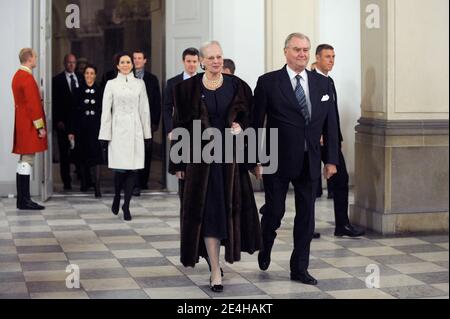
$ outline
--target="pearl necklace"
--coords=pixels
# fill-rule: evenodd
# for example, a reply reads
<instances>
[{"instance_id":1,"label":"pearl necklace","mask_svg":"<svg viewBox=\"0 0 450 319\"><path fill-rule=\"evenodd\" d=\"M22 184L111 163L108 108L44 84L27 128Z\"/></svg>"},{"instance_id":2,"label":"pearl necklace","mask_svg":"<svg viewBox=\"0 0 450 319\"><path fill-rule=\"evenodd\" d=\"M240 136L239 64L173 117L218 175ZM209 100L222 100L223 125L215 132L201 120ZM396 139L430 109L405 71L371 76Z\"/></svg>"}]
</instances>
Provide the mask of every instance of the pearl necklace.
<instances>
[{"instance_id":1,"label":"pearl necklace","mask_svg":"<svg viewBox=\"0 0 450 319\"><path fill-rule=\"evenodd\" d=\"M202 80L204 85L207 89L215 91L216 90L222 86L223 84L224 78L223 80L223 76L221 73L219 79L215 80L210 80L206 75L206 73L205 73Z\"/></svg>"}]
</instances>

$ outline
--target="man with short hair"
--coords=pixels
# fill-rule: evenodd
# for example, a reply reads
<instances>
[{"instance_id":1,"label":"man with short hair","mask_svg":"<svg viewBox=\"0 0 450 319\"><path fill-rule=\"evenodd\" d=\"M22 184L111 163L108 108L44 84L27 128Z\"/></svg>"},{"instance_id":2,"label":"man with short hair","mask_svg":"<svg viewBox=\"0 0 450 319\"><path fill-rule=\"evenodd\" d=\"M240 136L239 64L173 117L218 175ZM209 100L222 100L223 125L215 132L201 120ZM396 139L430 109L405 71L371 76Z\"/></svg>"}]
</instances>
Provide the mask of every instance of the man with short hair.
<instances>
[{"instance_id":1,"label":"man with short hair","mask_svg":"<svg viewBox=\"0 0 450 319\"><path fill-rule=\"evenodd\" d=\"M231 59L224 59L223 73L225 74L234 75L236 71L236 67L234 61Z\"/></svg>"},{"instance_id":2,"label":"man with short hair","mask_svg":"<svg viewBox=\"0 0 450 319\"><path fill-rule=\"evenodd\" d=\"M322 44L317 47L316 52L316 67L314 72L328 78L331 84L333 95L333 100L338 122L339 142L339 146L338 150L339 154L339 163L337 167L337 174L328 180L329 186L333 190L333 194L335 221L335 236L342 237L342 236L355 237L359 237L364 235L364 231L359 230L351 225L348 216L349 177L344 156L342 150L343 136L341 131L336 88L333 79L328 75L333 69L335 62L335 50L330 44ZM325 163L327 159L327 152L325 148L322 148L322 161ZM315 233L315 238L320 237L319 233Z\"/></svg>"},{"instance_id":3,"label":"man with short hair","mask_svg":"<svg viewBox=\"0 0 450 319\"><path fill-rule=\"evenodd\" d=\"M321 177L320 137L324 134L328 155L324 175L328 179L335 174L338 163L338 138L336 117L329 80L306 69L310 57L311 43L308 37L300 33L293 33L286 38L284 51L287 64L280 70L266 74L259 78L255 92L254 129L263 128L267 116L266 144L269 151L274 147L278 147L278 169L276 173L264 175L265 205L261 208L262 248L257 256L260 270L267 270L270 264L271 251L286 208L286 196L291 182L294 186L296 214L294 224L294 249L290 259L291 280L310 285L317 285L317 280L308 273L310 253L310 246L314 231L314 208L318 181ZM278 130L277 146L270 144L271 129ZM263 168L258 165L255 171L257 178L263 174Z\"/></svg>"},{"instance_id":4,"label":"man with short hair","mask_svg":"<svg viewBox=\"0 0 450 319\"><path fill-rule=\"evenodd\" d=\"M37 66L37 54L32 48L25 48L20 51L19 58L21 66L15 75L12 81L12 89L14 97L15 107L15 115L14 144L12 153L20 155L20 157L17 168L16 180L17 192L17 209L22 210L43 210L45 207L33 202L30 195L30 177L35 158L35 154L46 151L48 147L45 114L39 89L37 84L32 74L32 70Z\"/></svg>"},{"instance_id":5,"label":"man with short hair","mask_svg":"<svg viewBox=\"0 0 450 319\"><path fill-rule=\"evenodd\" d=\"M72 183L70 172L70 158L69 156L70 144L68 136L68 127L72 111L76 106L76 97L81 84L84 80L82 75L76 72L77 63L77 59L75 55L71 53L64 56L64 71L53 78L52 85L53 104L52 102L53 124L54 130L56 131L59 153L61 178L64 185L64 190L72 190L71 182Z\"/></svg>"},{"instance_id":6,"label":"man with short hair","mask_svg":"<svg viewBox=\"0 0 450 319\"><path fill-rule=\"evenodd\" d=\"M199 64L199 60L200 52L195 48L188 48L183 52L182 56L184 68L184 72L172 78L167 81L166 87L164 95L164 115L165 132L170 141L171 133L173 128L173 124L172 124L174 108L173 95L173 90L176 85L196 75L198 70Z\"/></svg>"},{"instance_id":7,"label":"man with short hair","mask_svg":"<svg viewBox=\"0 0 450 319\"><path fill-rule=\"evenodd\" d=\"M158 78L151 73L145 70L145 67L148 61L146 53L140 50L138 50L133 52L133 60L135 68L135 76L145 82L146 89L150 107L152 137L159 128L159 123L161 116L161 92ZM153 138L146 144L145 153L145 165L144 169L140 171L136 183L136 185L133 196L140 196L141 190L142 189L146 190L150 188L148 184L150 175L153 143Z\"/></svg>"}]
</instances>

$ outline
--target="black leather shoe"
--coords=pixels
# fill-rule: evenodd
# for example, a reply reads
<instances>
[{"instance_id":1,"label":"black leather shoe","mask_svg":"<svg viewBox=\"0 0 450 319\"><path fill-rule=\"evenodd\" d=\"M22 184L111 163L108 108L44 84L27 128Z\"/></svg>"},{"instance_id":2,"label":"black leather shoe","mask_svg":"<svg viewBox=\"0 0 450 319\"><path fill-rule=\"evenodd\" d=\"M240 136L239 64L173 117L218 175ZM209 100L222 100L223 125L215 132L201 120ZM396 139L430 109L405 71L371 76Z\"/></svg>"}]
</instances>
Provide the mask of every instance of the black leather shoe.
<instances>
[{"instance_id":1,"label":"black leather shoe","mask_svg":"<svg viewBox=\"0 0 450 319\"><path fill-rule=\"evenodd\" d=\"M300 282L307 285L317 285L317 280L310 275L307 270L297 273L295 273L291 272L291 280L293 281Z\"/></svg>"},{"instance_id":2,"label":"black leather shoe","mask_svg":"<svg viewBox=\"0 0 450 319\"><path fill-rule=\"evenodd\" d=\"M141 195L141 188L139 187L135 187L133 191L133 196L138 197L142 196Z\"/></svg>"},{"instance_id":3,"label":"black leather shoe","mask_svg":"<svg viewBox=\"0 0 450 319\"><path fill-rule=\"evenodd\" d=\"M45 210L45 207L38 204L30 200L23 200L17 203L17 209L22 210L34 210L32 211L41 210Z\"/></svg>"},{"instance_id":4,"label":"black leather shoe","mask_svg":"<svg viewBox=\"0 0 450 319\"><path fill-rule=\"evenodd\" d=\"M29 200L28 203L29 206L33 207L33 210L45 210L45 207L36 203L31 200Z\"/></svg>"},{"instance_id":5,"label":"black leather shoe","mask_svg":"<svg viewBox=\"0 0 450 319\"><path fill-rule=\"evenodd\" d=\"M267 253L266 251L262 250L261 250L258 255L258 261L259 267L262 271L266 271L269 268L271 260L270 256L270 252Z\"/></svg>"},{"instance_id":6,"label":"black leather shoe","mask_svg":"<svg viewBox=\"0 0 450 319\"><path fill-rule=\"evenodd\" d=\"M223 285L212 285L212 281L210 277L210 287L211 291L215 292L216 293L222 293L224 289Z\"/></svg>"},{"instance_id":7,"label":"black leather shoe","mask_svg":"<svg viewBox=\"0 0 450 319\"><path fill-rule=\"evenodd\" d=\"M95 198L102 198L102 194L100 190L101 189L96 188L95 191Z\"/></svg>"},{"instance_id":8,"label":"black leather shoe","mask_svg":"<svg viewBox=\"0 0 450 319\"><path fill-rule=\"evenodd\" d=\"M350 224L337 228L336 227L334 235L338 237L348 236L349 237L360 237L365 235L365 233L363 230L359 230L355 228Z\"/></svg>"},{"instance_id":9,"label":"black leather shoe","mask_svg":"<svg viewBox=\"0 0 450 319\"><path fill-rule=\"evenodd\" d=\"M313 239L320 239L321 238L321 234L317 232L314 232L313 237Z\"/></svg>"}]
</instances>

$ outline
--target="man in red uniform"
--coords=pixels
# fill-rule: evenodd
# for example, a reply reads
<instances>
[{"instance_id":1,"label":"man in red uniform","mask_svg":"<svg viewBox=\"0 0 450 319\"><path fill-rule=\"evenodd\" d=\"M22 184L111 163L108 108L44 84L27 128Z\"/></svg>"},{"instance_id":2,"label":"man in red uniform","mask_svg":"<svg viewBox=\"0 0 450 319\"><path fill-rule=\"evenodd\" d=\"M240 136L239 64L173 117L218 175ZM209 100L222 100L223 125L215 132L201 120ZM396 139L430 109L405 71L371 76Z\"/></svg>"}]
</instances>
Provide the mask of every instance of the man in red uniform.
<instances>
[{"instance_id":1,"label":"man in red uniform","mask_svg":"<svg viewBox=\"0 0 450 319\"><path fill-rule=\"evenodd\" d=\"M14 77L12 83L12 87L15 104L15 121L13 153L21 156L18 163L16 178L17 188L17 208L20 210L42 210L46 208L33 202L30 196L30 177L36 153L43 152L48 149L45 115L38 86L32 74L32 69L36 67L37 59L37 54L33 49L25 48L20 51L19 57L21 65Z\"/></svg>"}]
</instances>

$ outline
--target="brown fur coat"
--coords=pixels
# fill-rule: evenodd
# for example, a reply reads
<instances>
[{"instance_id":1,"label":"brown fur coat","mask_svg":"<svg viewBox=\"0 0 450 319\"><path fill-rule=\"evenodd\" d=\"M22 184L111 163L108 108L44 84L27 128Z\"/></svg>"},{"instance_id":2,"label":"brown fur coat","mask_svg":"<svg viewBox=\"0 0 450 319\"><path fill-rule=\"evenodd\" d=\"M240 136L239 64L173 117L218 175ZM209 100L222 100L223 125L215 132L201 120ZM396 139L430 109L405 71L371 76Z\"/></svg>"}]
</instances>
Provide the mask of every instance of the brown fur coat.
<instances>
[{"instance_id":1,"label":"brown fur coat","mask_svg":"<svg viewBox=\"0 0 450 319\"><path fill-rule=\"evenodd\" d=\"M252 254L260 248L261 238L260 222L249 173L245 164L226 164L225 183L225 193L228 239L221 242L225 249L225 259L229 264L241 260L241 252L246 252ZM170 173L174 174L178 171L185 171L184 189L180 190L182 204L180 220L181 232L181 263L187 267L194 267L200 256L207 256L203 237L201 239L203 215L205 204L209 174L209 165L205 163L195 164L175 164L171 162L169 166ZM193 120L201 120L202 132L210 126L207 107L201 97L202 73L179 84L174 91L175 110L174 119L174 129L178 127L184 127L192 134L192 126ZM244 130L250 125L253 99L250 87L243 81L236 77L232 76L233 86L236 92L228 111L227 123L230 128L233 122L238 122ZM191 155L192 153L192 140L191 142Z\"/></svg>"}]
</instances>

